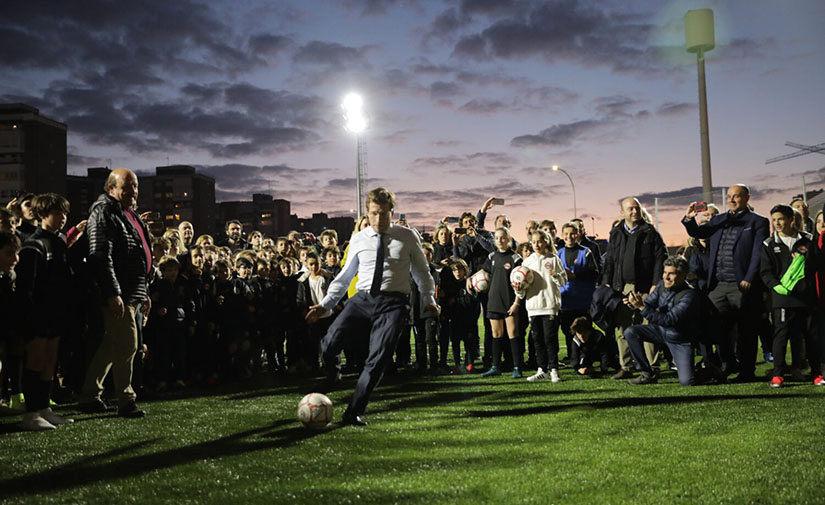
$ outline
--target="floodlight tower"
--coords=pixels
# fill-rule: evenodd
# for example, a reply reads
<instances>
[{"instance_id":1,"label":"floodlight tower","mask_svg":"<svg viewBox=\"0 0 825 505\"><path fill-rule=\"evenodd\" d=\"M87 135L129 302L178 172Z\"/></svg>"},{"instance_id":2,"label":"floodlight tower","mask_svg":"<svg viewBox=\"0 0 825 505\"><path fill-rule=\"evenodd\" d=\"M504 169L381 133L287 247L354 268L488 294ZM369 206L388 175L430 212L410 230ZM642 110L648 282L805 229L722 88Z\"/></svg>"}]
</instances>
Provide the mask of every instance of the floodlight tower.
<instances>
[{"instance_id":1,"label":"floodlight tower","mask_svg":"<svg viewBox=\"0 0 825 505\"><path fill-rule=\"evenodd\" d=\"M366 177L366 143L362 133L368 128L368 121L363 112L363 98L359 95L355 93L350 93L343 98L342 107L344 111L345 129L355 134L357 146L356 155L356 199L357 219L360 219L364 210L365 192L364 184Z\"/></svg>"},{"instance_id":2,"label":"floodlight tower","mask_svg":"<svg viewBox=\"0 0 825 505\"><path fill-rule=\"evenodd\" d=\"M699 96L701 149L702 165L703 200L709 203L713 201L709 144L709 138L704 53L712 50L715 46L713 10L709 9L689 10L685 15L686 50L690 53L696 53L697 57Z\"/></svg>"}]
</instances>

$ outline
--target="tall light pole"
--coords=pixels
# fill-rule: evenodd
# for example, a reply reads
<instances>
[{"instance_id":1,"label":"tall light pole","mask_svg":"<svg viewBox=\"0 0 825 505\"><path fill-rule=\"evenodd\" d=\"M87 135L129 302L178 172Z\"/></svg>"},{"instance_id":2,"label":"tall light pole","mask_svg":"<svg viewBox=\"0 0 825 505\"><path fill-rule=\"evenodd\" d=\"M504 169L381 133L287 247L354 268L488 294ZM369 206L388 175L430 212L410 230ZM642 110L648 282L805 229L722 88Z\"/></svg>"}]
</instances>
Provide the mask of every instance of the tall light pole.
<instances>
[{"instance_id":1,"label":"tall light pole","mask_svg":"<svg viewBox=\"0 0 825 505\"><path fill-rule=\"evenodd\" d=\"M365 190L363 186L366 172L366 145L364 140L362 134L368 127L368 121L362 110L363 106L363 100L361 96L354 93L346 95L341 105L344 110L345 129L355 134L357 147L356 152L356 198L357 220L361 217L364 210Z\"/></svg>"},{"instance_id":2,"label":"tall light pole","mask_svg":"<svg viewBox=\"0 0 825 505\"><path fill-rule=\"evenodd\" d=\"M574 218L577 218L577 214L576 195L575 185L569 173L557 165L552 165L551 169L554 171L559 171L565 174L571 183L573 198L574 214Z\"/></svg>"},{"instance_id":3,"label":"tall light pole","mask_svg":"<svg viewBox=\"0 0 825 505\"><path fill-rule=\"evenodd\" d=\"M712 50L715 46L713 10L709 9L689 10L685 15L686 50L690 53L696 53L697 57L699 96L701 153L702 163L702 174L703 200L708 203L713 202L709 141L705 71L704 53Z\"/></svg>"}]
</instances>

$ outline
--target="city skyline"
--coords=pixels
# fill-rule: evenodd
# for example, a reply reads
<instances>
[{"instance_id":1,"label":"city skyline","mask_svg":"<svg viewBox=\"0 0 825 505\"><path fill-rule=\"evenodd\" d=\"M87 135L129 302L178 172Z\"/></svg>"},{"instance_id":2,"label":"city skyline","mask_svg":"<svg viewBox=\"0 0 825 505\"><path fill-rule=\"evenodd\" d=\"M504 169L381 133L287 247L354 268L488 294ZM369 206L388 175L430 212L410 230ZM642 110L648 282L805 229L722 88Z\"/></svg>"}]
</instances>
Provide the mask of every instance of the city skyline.
<instances>
[{"instance_id":1,"label":"city skyline","mask_svg":"<svg viewBox=\"0 0 825 505\"><path fill-rule=\"evenodd\" d=\"M361 92L371 124L367 134L368 186L384 185L398 193L398 208L413 225L432 227L442 216L477 210L489 195L506 199L505 206L491 211L509 213L520 241L526 219L568 220L573 214L569 180L548 168L556 163L575 180L578 213L590 231L605 239L623 196L634 195L653 213L653 199L659 197L660 229L669 245L685 237L678 217L690 201L702 197L695 57L684 50L683 16L688 9L713 8L716 20L716 49L706 55L711 157L716 203L727 185L744 182L754 189L754 207L763 214L800 191L803 173L810 191L825 184L825 159L817 153L766 166L764 160L793 151L784 141L813 145L825 142L825 119L821 98L824 5L820 2L670 2L634 1L588 2L347 0L343 2L186 2L33 2L9 6L0 24L0 61L10 71L0 84L0 100L37 106L43 114L68 125L69 174L83 174L89 166L124 166L146 173L161 165L184 164L216 179L217 200L250 200L253 192L265 192L292 202L294 214L350 215L355 203L355 138L344 130L340 104L346 92Z\"/></svg>"}]
</instances>

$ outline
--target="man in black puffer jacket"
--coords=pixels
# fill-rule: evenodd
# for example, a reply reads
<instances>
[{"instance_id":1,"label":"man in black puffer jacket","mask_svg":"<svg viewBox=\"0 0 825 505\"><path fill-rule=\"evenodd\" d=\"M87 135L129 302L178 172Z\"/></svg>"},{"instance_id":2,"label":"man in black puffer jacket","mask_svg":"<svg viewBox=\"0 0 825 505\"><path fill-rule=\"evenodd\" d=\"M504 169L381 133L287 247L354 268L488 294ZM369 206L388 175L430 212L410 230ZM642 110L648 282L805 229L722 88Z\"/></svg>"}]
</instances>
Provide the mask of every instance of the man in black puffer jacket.
<instances>
[{"instance_id":1,"label":"man in black puffer jacket","mask_svg":"<svg viewBox=\"0 0 825 505\"><path fill-rule=\"evenodd\" d=\"M603 284L609 286L625 295L632 292L650 293L662 276L667 250L661 236L653 226L642 219L641 207L637 198L629 197L622 200L621 209L623 220L611 230L608 244L604 259ZM629 378L633 376L630 350L624 336L624 330L632 325L641 323L641 316L620 305L615 316L618 331L616 337L621 368L613 378L618 379ZM658 357L652 343L646 341L645 346L648 359L654 367Z\"/></svg>"},{"instance_id":2,"label":"man in black puffer jacket","mask_svg":"<svg viewBox=\"0 0 825 505\"><path fill-rule=\"evenodd\" d=\"M92 277L96 282L105 304L103 310L105 335L89 366L80 400L80 410L92 413L105 412L107 407L100 398L105 377L111 367L118 400L118 415L135 419L145 414L135 403L136 395L131 386L132 368L138 340L135 313L141 309L145 318L149 311L148 280L152 261L149 231L135 212L138 193L138 179L132 171L121 168L111 172L104 187L105 191L91 207L87 230L89 238L89 263Z\"/></svg>"}]
</instances>

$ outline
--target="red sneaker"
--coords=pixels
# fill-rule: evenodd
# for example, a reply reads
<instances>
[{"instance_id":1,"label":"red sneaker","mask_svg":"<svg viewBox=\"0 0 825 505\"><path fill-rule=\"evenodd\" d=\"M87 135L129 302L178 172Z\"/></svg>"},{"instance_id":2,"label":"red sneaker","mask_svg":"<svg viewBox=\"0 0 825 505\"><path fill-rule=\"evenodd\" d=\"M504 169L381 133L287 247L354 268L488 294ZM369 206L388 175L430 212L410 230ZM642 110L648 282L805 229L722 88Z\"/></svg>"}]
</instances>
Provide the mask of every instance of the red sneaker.
<instances>
[{"instance_id":1,"label":"red sneaker","mask_svg":"<svg viewBox=\"0 0 825 505\"><path fill-rule=\"evenodd\" d=\"M474 365L471 363L466 366L467 373L468 372L472 372L474 369Z\"/></svg>"},{"instance_id":2,"label":"red sneaker","mask_svg":"<svg viewBox=\"0 0 825 505\"><path fill-rule=\"evenodd\" d=\"M779 376L774 376L770 382L770 386L774 388L778 388L782 386L784 380L783 377Z\"/></svg>"},{"instance_id":3,"label":"red sneaker","mask_svg":"<svg viewBox=\"0 0 825 505\"><path fill-rule=\"evenodd\" d=\"M818 375L817 377L813 379L813 384L816 386L825 386L825 378L823 378L823 375Z\"/></svg>"}]
</instances>

